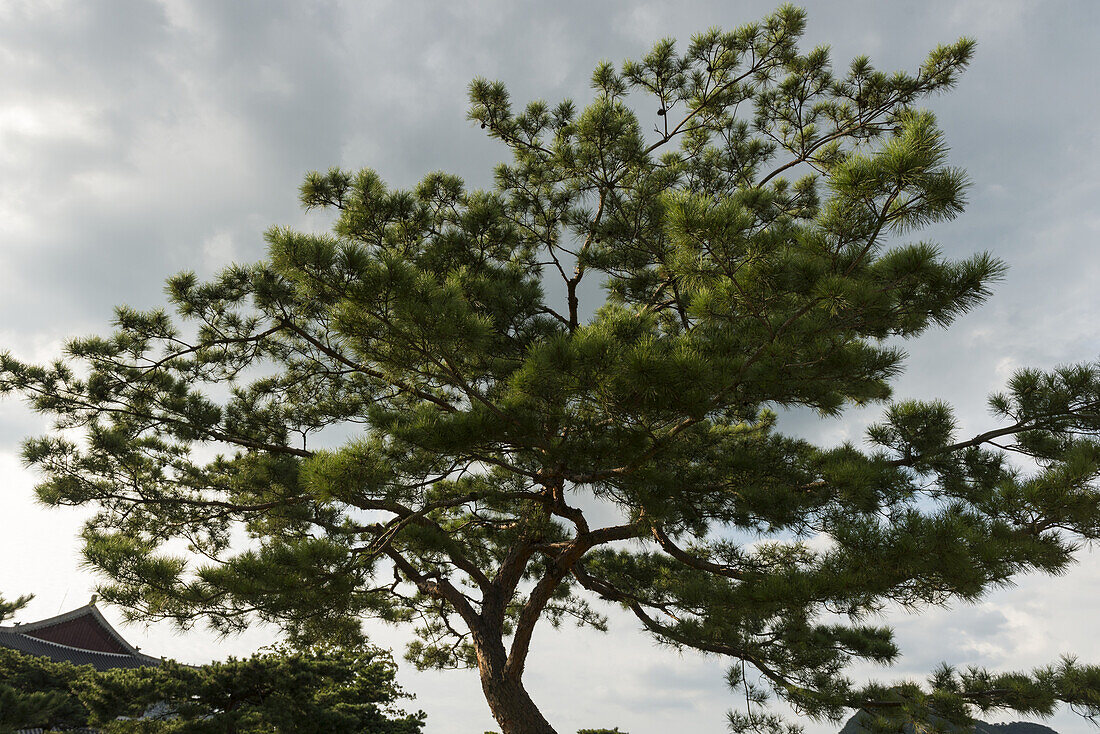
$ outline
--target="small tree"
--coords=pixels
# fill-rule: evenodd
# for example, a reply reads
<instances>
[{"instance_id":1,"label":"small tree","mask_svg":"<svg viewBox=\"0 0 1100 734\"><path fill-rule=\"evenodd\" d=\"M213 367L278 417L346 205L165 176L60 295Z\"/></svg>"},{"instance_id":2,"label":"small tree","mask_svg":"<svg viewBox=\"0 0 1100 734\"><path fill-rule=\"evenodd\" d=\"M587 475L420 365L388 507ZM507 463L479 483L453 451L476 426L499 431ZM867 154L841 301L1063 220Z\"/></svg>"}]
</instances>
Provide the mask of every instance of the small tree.
<instances>
[{"instance_id":1,"label":"small tree","mask_svg":"<svg viewBox=\"0 0 1100 734\"><path fill-rule=\"evenodd\" d=\"M502 83L472 82L470 117L511 150L513 161L497 167L494 191L467 191L455 176L433 173L412 191L389 191L373 171L310 173L301 189L303 205L338 212L332 237L271 229L267 261L229 268L208 283L187 272L168 281L171 306L196 329L183 332L166 312L119 308L113 335L72 340L65 361L41 367L2 357L0 390L24 394L63 429L84 429L80 444L58 434L26 442L24 459L45 475L38 494L46 504L100 507L84 533L86 559L110 580L100 593L138 615L237 630L253 616L283 624L297 640L355 636L364 617L415 626L418 636L407 654L419 667L477 667L487 701L504 734L552 733L521 681L537 622L606 626L591 597L619 604L664 643L729 657L733 687L748 687L747 670L806 715L839 717L847 706L928 709L962 721L974 704L1046 712L1059 700L1096 706L1095 689L1066 684L1091 668L1013 677L939 675L930 694L911 687L859 689L842 674L851 660L893 661L898 653L888 629L861 621L890 602L914 607L976 597L1025 570L1062 571L1079 540L1099 538L1100 370L1094 365L1019 374L991 404L1002 425L972 438L958 439L951 409L941 402L890 404L868 447L820 447L778 431L777 407L804 407L834 417L847 406L887 401L904 356L896 341L948 324L985 299L1004 266L989 253L951 262L932 243L899 243L898 236L962 211L966 176L947 164L943 136L920 101L952 86L975 48L968 39L935 49L916 73L884 74L862 57L835 74L825 48L799 52L804 12L786 5L757 25L699 34L682 53L665 40L642 60L596 68L590 105L533 103L515 113ZM758 709L732 717L734 728L781 726ZM602 302L581 302L591 280L605 289ZM1035 460L1031 475L1013 467L1012 453ZM180 538L201 554L191 557L169 551ZM247 531L251 544L234 546L235 529Z\"/></svg>"},{"instance_id":2,"label":"small tree","mask_svg":"<svg viewBox=\"0 0 1100 734\"><path fill-rule=\"evenodd\" d=\"M208 732L259 734L275 730L308 734L420 734L424 724L424 713L407 714L395 706L406 695L395 681L396 667L387 652L366 646L354 652L338 650L280 651L196 667L166 661L163 666L96 672L93 668L58 662L0 647L0 734L33 727L62 730L90 725L107 734L176 734Z\"/></svg>"},{"instance_id":3,"label":"small tree","mask_svg":"<svg viewBox=\"0 0 1100 734\"><path fill-rule=\"evenodd\" d=\"M393 707L397 700L406 696L394 680L396 669L387 652L368 647L354 653L346 651L278 652L214 663L196 668L168 661L161 667L109 671L81 680L77 694L90 713L89 722L107 734L176 734L210 732L245 734L279 731L312 734L420 734L425 718L422 712L410 715Z\"/></svg>"}]
</instances>

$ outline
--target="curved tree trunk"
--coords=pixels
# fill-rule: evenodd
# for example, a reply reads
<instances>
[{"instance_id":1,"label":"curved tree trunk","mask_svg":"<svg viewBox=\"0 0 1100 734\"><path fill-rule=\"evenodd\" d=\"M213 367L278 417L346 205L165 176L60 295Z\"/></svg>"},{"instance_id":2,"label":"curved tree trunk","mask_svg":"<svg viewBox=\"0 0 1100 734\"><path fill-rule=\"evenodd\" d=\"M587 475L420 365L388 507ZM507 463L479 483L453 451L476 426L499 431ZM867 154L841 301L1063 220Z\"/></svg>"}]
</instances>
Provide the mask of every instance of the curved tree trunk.
<instances>
[{"instance_id":1,"label":"curved tree trunk","mask_svg":"<svg viewBox=\"0 0 1100 734\"><path fill-rule=\"evenodd\" d=\"M507 657L502 641L481 639L476 642L478 653L478 667L484 694L491 711L503 734L556 734L555 730L543 716L526 691L519 676L505 673Z\"/></svg>"}]
</instances>

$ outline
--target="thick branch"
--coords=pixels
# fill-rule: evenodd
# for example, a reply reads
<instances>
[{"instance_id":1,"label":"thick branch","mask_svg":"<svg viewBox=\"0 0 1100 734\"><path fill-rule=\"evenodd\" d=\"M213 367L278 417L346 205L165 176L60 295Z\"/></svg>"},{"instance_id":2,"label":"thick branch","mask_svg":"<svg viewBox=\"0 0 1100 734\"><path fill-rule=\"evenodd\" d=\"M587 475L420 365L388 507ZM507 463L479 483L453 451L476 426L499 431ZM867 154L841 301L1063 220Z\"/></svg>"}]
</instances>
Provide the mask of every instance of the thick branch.
<instances>
[{"instance_id":1,"label":"thick branch","mask_svg":"<svg viewBox=\"0 0 1100 734\"><path fill-rule=\"evenodd\" d=\"M411 524L415 524L430 528L441 535L446 536L447 532L437 523L425 516L435 510L459 506L476 500L477 494L468 494L462 496L430 503L415 511L395 501L362 499L355 502L355 506L367 510L380 510L393 513L399 519L388 527L383 529L371 544L369 551L373 553L388 553L392 551L391 543L401 530ZM478 565L454 547L454 543L443 543L443 550L455 567L466 573L483 590L489 587L491 582Z\"/></svg>"},{"instance_id":2,"label":"thick branch","mask_svg":"<svg viewBox=\"0 0 1100 734\"><path fill-rule=\"evenodd\" d=\"M394 563L397 568L424 593L437 598L443 599L450 603L471 630L480 629L480 618L472 606L468 597L457 589L447 580L443 578L432 579L421 573L406 559L397 551L391 547L387 547L384 552Z\"/></svg>"},{"instance_id":3,"label":"thick branch","mask_svg":"<svg viewBox=\"0 0 1100 734\"><path fill-rule=\"evenodd\" d=\"M506 668L507 673L518 677L522 675L534 628L554 593L565 577L572 573L581 557L593 547L615 541L639 537L642 530L638 524L631 523L617 526L605 527L578 537L564 547L552 562L550 571L538 582L525 603L516 626Z\"/></svg>"},{"instance_id":4,"label":"thick branch","mask_svg":"<svg viewBox=\"0 0 1100 734\"><path fill-rule=\"evenodd\" d=\"M1031 430L1043 430L1041 420L1063 417L1063 414L1052 413L1033 417L1010 426L981 433L968 440L944 446L922 455L913 457L908 457L887 462L887 466L897 467L906 466L912 466L921 461L925 461L934 456L951 453L968 448L979 446L984 443L989 443L998 438ZM1095 418L1100 417L1090 414L1086 417Z\"/></svg>"},{"instance_id":5,"label":"thick branch","mask_svg":"<svg viewBox=\"0 0 1100 734\"><path fill-rule=\"evenodd\" d=\"M654 526L652 530L653 536L662 548L666 552L675 559L693 568L733 579L743 579L744 575L727 566L716 564L688 553L674 544L659 526Z\"/></svg>"}]
</instances>

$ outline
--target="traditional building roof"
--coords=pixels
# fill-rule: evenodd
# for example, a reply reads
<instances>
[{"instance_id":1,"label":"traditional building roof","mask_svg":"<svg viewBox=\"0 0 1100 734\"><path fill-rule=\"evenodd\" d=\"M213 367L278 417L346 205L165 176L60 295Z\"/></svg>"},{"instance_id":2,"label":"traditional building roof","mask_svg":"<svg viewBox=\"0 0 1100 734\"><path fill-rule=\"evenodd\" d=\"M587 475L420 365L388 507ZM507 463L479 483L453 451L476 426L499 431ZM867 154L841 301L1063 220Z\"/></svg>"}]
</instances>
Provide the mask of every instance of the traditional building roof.
<instances>
[{"instance_id":1,"label":"traditional building roof","mask_svg":"<svg viewBox=\"0 0 1100 734\"><path fill-rule=\"evenodd\" d=\"M69 662L76 665L91 665L99 671L115 668L131 668L161 665L161 660L144 654L127 642L110 624L96 607L94 596L89 604L57 616L31 623L0 626L0 646L61 662Z\"/></svg>"}]
</instances>

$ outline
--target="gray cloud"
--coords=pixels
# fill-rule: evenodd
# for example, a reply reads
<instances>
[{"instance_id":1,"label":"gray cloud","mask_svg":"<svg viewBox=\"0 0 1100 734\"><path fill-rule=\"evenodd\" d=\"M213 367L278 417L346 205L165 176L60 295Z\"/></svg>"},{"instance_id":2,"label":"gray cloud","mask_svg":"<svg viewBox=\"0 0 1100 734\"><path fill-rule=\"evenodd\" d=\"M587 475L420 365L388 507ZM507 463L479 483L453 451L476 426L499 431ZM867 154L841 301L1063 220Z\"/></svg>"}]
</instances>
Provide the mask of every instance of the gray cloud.
<instances>
[{"instance_id":1,"label":"gray cloud","mask_svg":"<svg viewBox=\"0 0 1100 734\"><path fill-rule=\"evenodd\" d=\"M431 170L450 170L483 187L504 150L465 120L465 86L474 75L504 79L518 106L533 98L587 100L589 74L597 61L641 55L660 36L681 38L712 25L735 26L773 10L773 2L512 3L508 2L258 2L10 0L0 6L0 346L39 360L53 356L66 336L104 330L115 304L158 305L164 277L186 267L208 274L229 261L262 257L262 230L275 223L318 229L325 218L299 213L295 193L304 171L333 165L374 167L395 186L409 186ZM992 300L950 329L904 345L913 355L896 391L899 397L942 397L956 404L966 433L990 427L983 401L1017 367L1095 358L1100 350L1098 318L1100 139L1093 127L1100 105L1093 80L1100 6L1087 0L884 3L871 0L811 0L808 43L830 43L838 66L865 51L883 68L915 68L930 47L968 33L979 38L978 56L956 92L932 101L958 164L973 178L969 209L959 220L923 234L957 257L988 248L1013 266ZM734 703L721 686L722 662L656 648L629 617L612 609L613 633L539 630L529 676L562 727L617 725L628 731L723 731L723 712ZM942 659L1002 666L1041 664L1067 649L1100 659L1089 625L1100 559L1094 554L1063 579L1031 578L975 607L892 617L907 656L894 672L914 675ZM13 402L0 406L0 471L4 486L0 554L19 561L0 568L0 589L40 594L32 613L44 616L83 600L93 581L77 567L78 514L41 511L28 501L32 481L15 460L19 437L42 430L42 421ZM446 734L491 728L473 674L416 674L403 667L401 677L430 715L430 730ZM127 632L149 651L193 661L249 652L267 639L263 631L229 642L139 626ZM790 426L828 441L857 440L873 409L834 423L793 415ZM378 640L400 646L401 634L379 629Z\"/></svg>"}]
</instances>

